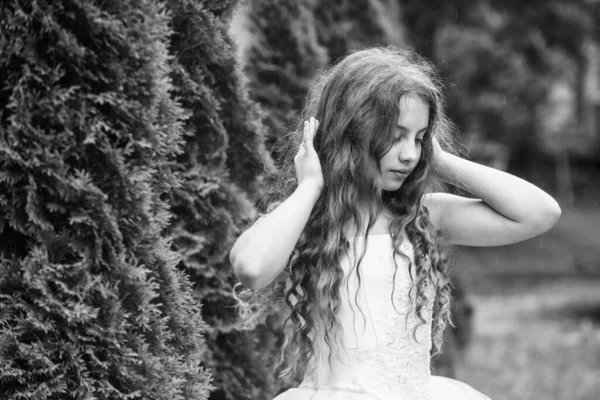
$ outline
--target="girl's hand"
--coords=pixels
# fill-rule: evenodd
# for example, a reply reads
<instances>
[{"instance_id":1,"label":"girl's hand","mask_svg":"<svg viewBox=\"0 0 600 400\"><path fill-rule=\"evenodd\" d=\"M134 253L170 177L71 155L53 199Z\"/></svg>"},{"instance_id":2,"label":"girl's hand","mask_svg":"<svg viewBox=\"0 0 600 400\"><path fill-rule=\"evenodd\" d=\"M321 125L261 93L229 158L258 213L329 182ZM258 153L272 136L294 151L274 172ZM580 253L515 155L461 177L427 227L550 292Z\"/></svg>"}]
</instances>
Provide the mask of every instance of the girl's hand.
<instances>
[{"instance_id":1,"label":"girl's hand","mask_svg":"<svg viewBox=\"0 0 600 400\"><path fill-rule=\"evenodd\" d=\"M298 185L314 185L320 192L324 186L324 182L320 162L317 154L313 146L313 140L319 126L319 121L312 117L309 120L304 122L303 142L301 144L298 152L294 159Z\"/></svg>"},{"instance_id":2,"label":"girl's hand","mask_svg":"<svg viewBox=\"0 0 600 400\"><path fill-rule=\"evenodd\" d=\"M444 152L441 147L436 137L432 135L432 149L433 147L432 163L435 167L439 167L439 166L443 152Z\"/></svg>"}]
</instances>

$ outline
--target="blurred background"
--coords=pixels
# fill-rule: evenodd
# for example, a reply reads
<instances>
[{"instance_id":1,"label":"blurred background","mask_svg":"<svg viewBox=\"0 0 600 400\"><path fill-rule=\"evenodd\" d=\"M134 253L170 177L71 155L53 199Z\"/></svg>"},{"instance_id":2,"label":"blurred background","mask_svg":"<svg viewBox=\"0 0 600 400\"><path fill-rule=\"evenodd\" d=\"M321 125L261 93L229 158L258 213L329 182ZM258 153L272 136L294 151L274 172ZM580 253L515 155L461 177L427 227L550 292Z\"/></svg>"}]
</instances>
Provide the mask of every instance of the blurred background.
<instances>
[{"instance_id":1,"label":"blurred background","mask_svg":"<svg viewBox=\"0 0 600 400\"><path fill-rule=\"evenodd\" d=\"M41 1L14 0L0 3L0 393L2 399L155 399L268 400L299 382L279 380L273 371L282 341L281 319L277 312L255 331L241 331L232 290L236 281L228 257L234 241L256 215L266 170L276 173L281 157L272 146L295 122L312 79L350 50L371 45L392 45L413 49L434 62L446 85L448 115L457 124L462 156L525 178L557 197L564 213L556 227L542 236L509 247L453 249L454 328L446 331L444 354L432 362L433 373L462 379L494 400L598 400L600 392L600 0L138 0L126 1L67 0Z\"/></svg>"},{"instance_id":2,"label":"blurred background","mask_svg":"<svg viewBox=\"0 0 600 400\"><path fill-rule=\"evenodd\" d=\"M445 355L434 363L433 372L463 380L495 399L600 399L600 2L592 0L475 1L393 0L274 1L258 0L243 2L234 12L228 29L238 44L238 53L249 81L250 95L264 109L268 145L273 143L297 114L312 76L350 50L372 44L392 44L413 49L433 61L446 82L447 112L459 129L463 154L470 159L521 176L554 195L562 206L563 216L555 228L543 236L516 245L493 248L455 248L452 267L457 298L454 314L458 327L447 334Z\"/></svg>"}]
</instances>

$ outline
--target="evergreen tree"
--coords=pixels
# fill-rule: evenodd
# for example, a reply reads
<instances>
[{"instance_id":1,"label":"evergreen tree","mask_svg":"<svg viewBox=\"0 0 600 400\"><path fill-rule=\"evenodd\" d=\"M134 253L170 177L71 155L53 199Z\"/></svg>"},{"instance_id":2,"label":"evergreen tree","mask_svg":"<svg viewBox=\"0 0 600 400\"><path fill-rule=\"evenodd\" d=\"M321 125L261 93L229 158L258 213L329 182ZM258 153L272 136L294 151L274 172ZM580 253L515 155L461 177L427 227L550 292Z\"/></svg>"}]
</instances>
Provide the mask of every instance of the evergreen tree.
<instances>
[{"instance_id":1,"label":"evergreen tree","mask_svg":"<svg viewBox=\"0 0 600 400\"><path fill-rule=\"evenodd\" d=\"M0 219L0 399L204 399L211 388L209 374L200 363L207 349L201 334L206 329L186 275L176 269L179 258L162 234L171 217L164 196L179 183L169 163L182 150L182 109L171 98L167 45L171 32L167 15L154 1L23 1L16 0L0 4L0 83Z\"/></svg>"},{"instance_id":2,"label":"evergreen tree","mask_svg":"<svg viewBox=\"0 0 600 400\"><path fill-rule=\"evenodd\" d=\"M171 202L175 216L169 228L176 249L183 255L182 266L194 282L196 298L203 303L203 316L207 324L207 364L214 372L216 391L211 394L211 399L264 399L273 397L277 388L271 360L276 352L275 336L261 329L253 332L240 331L232 288L237 281L232 271L228 256L241 227L253 218L255 210L253 203L259 188L261 171L265 168L271 169L270 159L264 148L264 130L256 104L248 99L245 79L241 72L234 44L228 35L227 29L234 2L179 0L168 0L167 4L172 16L172 26L175 32L171 42L171 50L174 55L172 75L177 97L190 117L184 126L185 152L179 155L176 164L182 178L182 185L171 192Z\"/></svg>"},{"instance_id":3,"label":"evergreen tree","mask_svg":"<svg viewBox=\"0 0 600 400\"><path fill-rule=\"evenodd\" d=\"M332 0L327 2L318 2L314 12L316 32L318 40L326 49L331 63L335 62L351 50L371 45L386 45L390 44L402 47L404 43L404 34L402 26L399 22L400 17L399 13L400 9L397 0Z\"/></svg>"},{"instance_id":4,"label":"evergreen tree","mask_svg":"<svg viewBox=\"0 0 600 400\"><path fill-rule=\"evenodd\" d=\"M245 56L251 96L259 103L264 111L264 122L268 129L269 135L266 146L271 150L277 140L289 131L290 126L294 123L302 107L310 82L319 70L325 67L327 60L326 50L317 42L313 15L315 6L312 0L257 0L249 3L247 14L249 21L249 32L253 37L254 45L249 47L248 52ZM280 156L273 151L272 154L276 162Z\"/></svg>"}]
</instances>

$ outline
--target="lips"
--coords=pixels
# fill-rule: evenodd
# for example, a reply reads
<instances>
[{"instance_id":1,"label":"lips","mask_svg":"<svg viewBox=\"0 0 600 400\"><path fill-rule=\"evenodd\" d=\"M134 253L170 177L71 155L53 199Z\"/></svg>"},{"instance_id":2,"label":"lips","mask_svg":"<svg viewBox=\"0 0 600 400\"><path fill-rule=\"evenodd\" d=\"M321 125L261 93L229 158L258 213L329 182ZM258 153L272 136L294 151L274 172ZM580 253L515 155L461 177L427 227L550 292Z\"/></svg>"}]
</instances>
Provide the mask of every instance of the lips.
<instances>
[{"instance_id":1,"label":"lips","mask_svg":"<svg viewBox=\"0 0 600 400\"><path fill-rule=\"evenodd\" d=\"M396 172L402 174L407 175L412 171L409 169L394 169L396 170L391 170L392 172Z\"/></svg>"}]
</instances>

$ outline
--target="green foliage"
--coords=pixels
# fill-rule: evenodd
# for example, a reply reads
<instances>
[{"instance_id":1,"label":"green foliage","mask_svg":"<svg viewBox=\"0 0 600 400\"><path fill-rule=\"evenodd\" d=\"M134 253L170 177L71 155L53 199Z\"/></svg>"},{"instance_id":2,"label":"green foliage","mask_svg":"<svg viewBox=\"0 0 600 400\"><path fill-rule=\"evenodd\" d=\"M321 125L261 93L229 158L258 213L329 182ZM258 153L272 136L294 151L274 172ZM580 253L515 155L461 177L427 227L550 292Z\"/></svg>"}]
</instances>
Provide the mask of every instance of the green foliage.
<instances>
[{"instance_id":1,"label":"green foliage","mask_svg":"<svg viewBox=\"0 0 600 400\"><path fill-rule=\"evenodd\" d=\"M175 247L182 256L182 265L194 283L196 298L203 303L203 317L207 324L207 364L214 372L216 391L211 394L212 399L262 399L273 397L276 386L269 359L278 349L270 343L277 339L271 334L259 332L241 332L237 330L238 316L234 308L233 285L237 282L228 259L229 252L242 227L254 216L253 198L257 194L262 168L272 168L263 143L264 130L256 104L248 99L245 79L241 73L235 46L227 32L227 20L223 18L231 13L220 1L167 0L166 4L172 16L171 24L175 32L171 39L172 63L172 77L176 96L189 116L184 127L184 152L179 155L175 165L182 179L181 185L170 192L170 200L174 217L168 229ZM259 348L260 341L268 344Z\"/></svg>"},{"instance_id":2,"label":"green foliage","mask_svg":"<svg viewBox=\"0 0 600 400\"><path fill-rule=\"evenodd\" d=\"M165 12L151 1L14 1L1 4L0 105L0 213L2 220L0 272L0 397L4 399L205 399L211 387L208 373L200 363L207 348L201 335L206 328L186 276L175 268L180 258L161 235L171 217L164 195L179 183L168 162L182 152L182 109L171 98L167 44L171 32Z\"/></svg>"}]
</instances>

